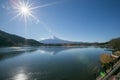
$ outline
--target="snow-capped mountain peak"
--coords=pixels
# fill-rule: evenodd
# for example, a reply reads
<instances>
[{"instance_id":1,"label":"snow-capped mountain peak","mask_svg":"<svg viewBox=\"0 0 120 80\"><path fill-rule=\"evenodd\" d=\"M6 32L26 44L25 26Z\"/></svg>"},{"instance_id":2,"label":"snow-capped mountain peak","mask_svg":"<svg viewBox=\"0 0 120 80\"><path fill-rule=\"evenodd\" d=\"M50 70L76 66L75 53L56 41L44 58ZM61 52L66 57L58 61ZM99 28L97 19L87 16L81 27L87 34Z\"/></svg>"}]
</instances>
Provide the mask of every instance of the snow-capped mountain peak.
<instances>
[{"instance_id":1,"label":"snow-capped mountain peak","mask_svg":"<svg viewBox=\"0 0 120 80\"><path fill-rule=\"evenodd\" d=\"M45 39L43 39L39 42L43 43L48 44L60 44L67 43L71 43L71 41L63 40L55 36L50 37Z\"/></svg>"},{"instance_id":2,"label":"snow-capped mountain peak","mask_svg":"<svg viewBox=\"0 0 120 80\"><path fill-rule=\"evenodd\" d=\"M60 39L56 37L57 36L53 36L49 38L54 39Z\"/></svg>"}]
</instances>

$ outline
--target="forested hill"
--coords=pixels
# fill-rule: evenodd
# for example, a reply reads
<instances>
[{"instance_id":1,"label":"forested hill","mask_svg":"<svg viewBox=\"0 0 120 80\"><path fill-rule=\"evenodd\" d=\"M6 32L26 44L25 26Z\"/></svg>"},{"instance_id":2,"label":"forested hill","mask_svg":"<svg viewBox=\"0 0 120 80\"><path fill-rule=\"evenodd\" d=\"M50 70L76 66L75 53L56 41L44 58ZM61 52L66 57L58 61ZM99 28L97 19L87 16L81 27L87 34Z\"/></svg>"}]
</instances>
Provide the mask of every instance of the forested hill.
<instances>
[{"instance_id":1,"label":"forested hill","mask_svg":"<svg viewBox=\"0 0 120 80\"><path fill-rule=\"evenodd\" d=\"M16 35L10 34L0 30L0 47L5 46L25 46L27 42L27 45L32 46L39 46L43 44L35 40L31 39L26 39L22 37Z\"/></svg>"},{"instance_id":2,"label":"forested hill","mask_svg":"<svg viewBox=\"0 0 120 80\"><path fill-rule=\"evenodd\" d=\"M108 43L111 48L115 49L119 49L120 51L120 38L117 38L110 40Z\"/></svg>"}]
</instances>

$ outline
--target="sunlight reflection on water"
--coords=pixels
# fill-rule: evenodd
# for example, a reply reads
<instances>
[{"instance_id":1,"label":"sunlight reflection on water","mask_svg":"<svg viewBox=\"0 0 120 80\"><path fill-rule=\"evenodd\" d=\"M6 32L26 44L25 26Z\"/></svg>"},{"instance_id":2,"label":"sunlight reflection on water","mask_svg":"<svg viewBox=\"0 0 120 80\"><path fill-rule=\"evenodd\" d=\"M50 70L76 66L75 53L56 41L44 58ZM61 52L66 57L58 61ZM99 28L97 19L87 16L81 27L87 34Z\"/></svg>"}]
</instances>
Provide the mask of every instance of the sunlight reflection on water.
<instances>
[{"instance_id":1,"label":"sunlight reflection on water","mask_svg":"<svg viewBox=\"0 0 120 80\"><path fill-rule=\"evenodd\" d=\"M16 75L15 73L13 77L8 79L9 80L28 80L29 76L27 75L25 70L23 69L25 68L20 68L22 69L18 69L18 71Z\"/></svg>"},{"instance_id":2,"label":"sunlight reflection on water","mask_svg":"<svg viewBox=\"0 0 120 80\"><path fill-rule=\"evenodd\" d=\"M23 73L21 73L17 74L14 78L14 80L27 80L28 78L26 77L28 76Z\"/></svg>"}]
</instances>

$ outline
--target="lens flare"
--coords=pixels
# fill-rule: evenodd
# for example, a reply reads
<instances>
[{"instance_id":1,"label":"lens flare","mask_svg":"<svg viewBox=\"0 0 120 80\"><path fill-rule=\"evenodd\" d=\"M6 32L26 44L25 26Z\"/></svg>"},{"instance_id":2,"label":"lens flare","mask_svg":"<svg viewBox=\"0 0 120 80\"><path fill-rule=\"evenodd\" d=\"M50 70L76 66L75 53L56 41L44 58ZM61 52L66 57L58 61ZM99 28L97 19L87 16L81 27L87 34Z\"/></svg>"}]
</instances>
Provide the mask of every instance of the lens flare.
<instances>
[{"instance_id":1,"label":"lens flare","mask_svg":"<svg viewBox=\"0 0 120 80\"><path fill-rule=\"evenodd\" d=\"M29 20L30 17L33 18L34 20L38 21L39 19L32 14L34 13L34 6L32 5L32 3L30 3L30 0L15 0L14 1L12 0L11 2L12 2L13 8L16 14L16 16L13 17L12 20L15 19L16 17L21 17L24 18L25 24L27 22L27 20ZM35 7L37 7L35 6ZM38 7L39 8L39 7ZM35 9L36 9L36 8Z\"/></svg>"},{"instance_id":2,"label":"lens flare","mask_svg":"<svg viewBox=\"0 0 120 80\"><path fill-rule=\"evenodd\" d=\"M24 21L25 25L25 34L27 34L27 31L28 21L32 19L33 20L34 20L36 24L40 23L43 24L42 21L40 21L38 17L35 16L35 10L39 8L42 8L54 5L55 4L60 3L58 2L54 2L41 5L35 6L36 5L32 3L34 2L30 2L34 0L10 0L11 2L11 4L13 9L12 13L13 11L15 15L16 16L12 17L13 18L9 20L11 21L17 18L18 18ZM46 28L48 32L52 34L53 34L51 29L48 29L48 26L47 28L45 23L43 26L44 27L45 25L45 30Z\"/></svg>"},{"instance_id":3,"label":"lens flare","mask_svg":"<svg viewBox=\"0 0 120 80\"><path fill-rule=\"evenodd\" d=\"M33 18L37 23L41 21L34 15L34 10L36 9L45 7L53 5L59 2L55 2L42 5L36 6L34 6L32 2L29 0L11 0L13 9L14 9L15 14L16 12L16 16L14 16L11 20L15 19L16 17L20 17L24 18L24 20L26 23L28 19L29 21L29 18Z\"/></svg>"}]
</instances>

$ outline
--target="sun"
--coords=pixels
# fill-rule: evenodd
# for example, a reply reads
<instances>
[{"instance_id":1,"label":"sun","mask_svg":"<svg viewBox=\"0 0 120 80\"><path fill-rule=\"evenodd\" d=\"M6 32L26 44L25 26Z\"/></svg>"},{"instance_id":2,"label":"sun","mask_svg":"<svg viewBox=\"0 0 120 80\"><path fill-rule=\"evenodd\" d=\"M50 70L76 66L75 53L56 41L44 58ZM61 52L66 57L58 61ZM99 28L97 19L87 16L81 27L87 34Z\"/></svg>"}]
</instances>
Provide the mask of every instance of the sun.
<instances>
[{"instance_id":1,"label":"sun","mask_svg":"<svg viewBox=\"0 0 120 80\"><path fill-rule=\"evenodd\" d=\"M25 16L29 15L30 14L31 14L30 8L26 6L21 6L19 10L19 14L20 13Z\"/></svg>"},{"instance_id":2,"label":"sun","mask_svg":"<svg viewBox=\"0 0 120 80\"><path fill-rule=\"evenodd\" d=\"M30 3L30 0L16 0L14 1L12 0L12 3L14 11L16 14L17 15L13 17L12 20L16 18L16 17L20 17L24 20L25 24L26 24L29 19L32 18L36 21L40 20L35 16L34 15L34 7L36 7L31 4L33 3Z\"/></svg>"},{"instance_id":3,"label":"sun","mask_svg":"<svg viewBox=\"0 0 120 80\"><path fill-rule=\"evenodd\" d=\"M34 15L35 13L34 9L35 11L36 9L46 7L51 5L56 4L56 2L52 3L50 3L42 5L36 6L31 2L33 0L10 0L13 8L13 12L14 11L16 15L13 17L12 18L10 21L16 19L14 18L19 18L23 20L24 20L25 24L27 24L27 21L30 20L32 20L29 18L33 18L31 19L34 20L35 20L37 25L38 22L40 22L39 18Z\"/></svg>"}]
</instances>

